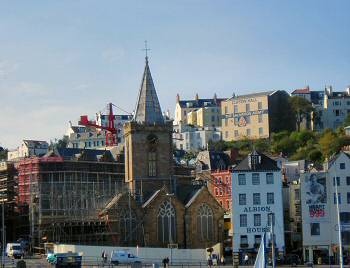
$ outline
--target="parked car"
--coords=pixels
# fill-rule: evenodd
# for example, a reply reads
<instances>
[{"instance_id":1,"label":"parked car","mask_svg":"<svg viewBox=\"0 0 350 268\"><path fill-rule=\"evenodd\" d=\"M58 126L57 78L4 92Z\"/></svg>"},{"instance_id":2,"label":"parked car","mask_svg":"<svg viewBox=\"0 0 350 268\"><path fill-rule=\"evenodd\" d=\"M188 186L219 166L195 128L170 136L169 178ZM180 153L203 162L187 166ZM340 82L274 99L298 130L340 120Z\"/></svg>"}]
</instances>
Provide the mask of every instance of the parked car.
<instances>
[{"instance_id":1,"label":"parked car","mask_svg":"<svg viewBox=\"0 0 350 268\"><path fill-rule=\"evenodd\" d=\"M22 258L24 254L24 252L22 248L20 243L8 243L6 248L6 252L5 252L8 257L17 258Z\"/></svg>"},{"instance_id":2,"label":"parked car","mask_svg":"<svg viewBox=\"0 0 350 268\"><path fill-rule=\"evenodd\" d=\"M111 256L111 261L110 259L111 264L115 265L124 264L139 263L141 262L140 259L132 254L125 251L112 251Z\"/></svg>"}]
</instances>

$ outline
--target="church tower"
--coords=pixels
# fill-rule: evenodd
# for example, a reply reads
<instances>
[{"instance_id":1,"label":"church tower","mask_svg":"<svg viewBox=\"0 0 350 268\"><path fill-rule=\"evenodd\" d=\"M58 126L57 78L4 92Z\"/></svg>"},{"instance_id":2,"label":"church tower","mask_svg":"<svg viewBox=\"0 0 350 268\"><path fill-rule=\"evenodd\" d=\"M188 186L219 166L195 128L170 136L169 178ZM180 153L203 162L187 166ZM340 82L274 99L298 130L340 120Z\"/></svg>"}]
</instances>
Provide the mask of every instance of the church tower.
<instances>
[{"instance_id":1,"label":"church tower","mask_svg":"<svg viewBox=\"0 0 350 268\"><path fill-rule=\"evenodd\" d=\"M134 195L140 196L140 201L145 200L158 189L165 185L172 191L173 160L172 147L172 121L166 121L163 116L149 67L148 58L146 55L146 61L140 89L138 97L136 110L132 121L129 122L124 125L125 143L125 180Z\"/></svg>"}]
</instances>

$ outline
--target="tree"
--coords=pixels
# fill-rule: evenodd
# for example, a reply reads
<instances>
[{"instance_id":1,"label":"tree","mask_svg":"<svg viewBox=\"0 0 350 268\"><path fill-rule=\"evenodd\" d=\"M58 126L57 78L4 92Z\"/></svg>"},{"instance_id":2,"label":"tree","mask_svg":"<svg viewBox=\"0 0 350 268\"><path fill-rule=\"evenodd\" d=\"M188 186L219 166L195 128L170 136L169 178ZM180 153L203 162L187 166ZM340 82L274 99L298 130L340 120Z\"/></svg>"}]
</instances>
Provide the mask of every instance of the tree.
<instances>
[{"instance_id":1,"label":"tree","mask_svg":"<svg viewBox=\"0 0 350 268\"><path fill-rule=\"evenodd\" d=\"M326 130L320 138L319 141L323 154L324 158L328 158L327 159L332 155L333 151L332 144L336 138L336 137L335 133L331 130Z\"/></svg>"},{"instance_id":2,"label":"tree","mask_svg":"<svg viewBox=\"0 0 350 268\"><path fill-rule=\"evenodd\" d=\"M6 160L7 158L7 156L8 150L0 146L0 160Z\"/></svg>"},{"instance_id":3,"label":"tree","mask_svg":"<svg viewBox=\"0 0 350 268\"><path fill-rule=\"evenodd\" d=\"M295 119L297 127L297 131L300 131L300 127L303 120L308 118L313 110L312 104L307 100L301 97L297 96L294 96L290 98L290 103L295 116Z\"/></svg>"}]
</instances>

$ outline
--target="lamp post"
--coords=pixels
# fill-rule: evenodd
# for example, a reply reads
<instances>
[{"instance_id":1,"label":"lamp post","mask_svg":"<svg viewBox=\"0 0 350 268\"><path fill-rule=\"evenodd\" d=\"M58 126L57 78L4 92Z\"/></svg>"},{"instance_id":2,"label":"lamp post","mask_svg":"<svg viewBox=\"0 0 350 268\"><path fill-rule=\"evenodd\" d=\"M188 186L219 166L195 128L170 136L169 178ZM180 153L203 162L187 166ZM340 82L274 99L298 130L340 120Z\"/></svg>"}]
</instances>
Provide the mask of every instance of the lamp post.
<instances>
[{"instance_id":1,"label":"lamp post","mask_svg":"<svg viewBox=\"0 0 350 268\"><path fill-rule=\"evenodd\" d=\"M169 239L170 255L170 264L172 264L172 248L173 244L172 246L173 241L172 236L172 216L170 212L169 225L168 223L169 227ZM172 205L171 199L175 194L173 193L167 193L166 196L169 197L170 205L171 206L170 209L171 211Z\"/></svg>"}]
</instances>

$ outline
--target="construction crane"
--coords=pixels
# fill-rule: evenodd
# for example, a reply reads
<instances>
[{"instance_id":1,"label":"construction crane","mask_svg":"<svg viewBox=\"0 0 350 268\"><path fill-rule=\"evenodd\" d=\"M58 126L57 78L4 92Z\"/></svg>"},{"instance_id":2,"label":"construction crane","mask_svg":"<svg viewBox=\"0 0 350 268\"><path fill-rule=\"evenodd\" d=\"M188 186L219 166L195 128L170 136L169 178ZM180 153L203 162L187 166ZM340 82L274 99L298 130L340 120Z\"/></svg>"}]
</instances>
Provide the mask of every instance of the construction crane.
<instances>
[{"instance_id":1,"label":"construction crane","mask_svg":"<svg viewBox=\"0 0 350 268\"><path fill-rule=\"evenodd\" d=\"M114 119L113 108L112 109L113 104L109 102L108 107L109 112L108 117L108 126L97 125L95 121L89 121L88 116L84 115L80 117L79 125L90 127L93 127L99 129L106 130L106 146L116 146L118 142L117 137L117 130L115 127L114 123Z\"/></svg>"}]
</instances>

